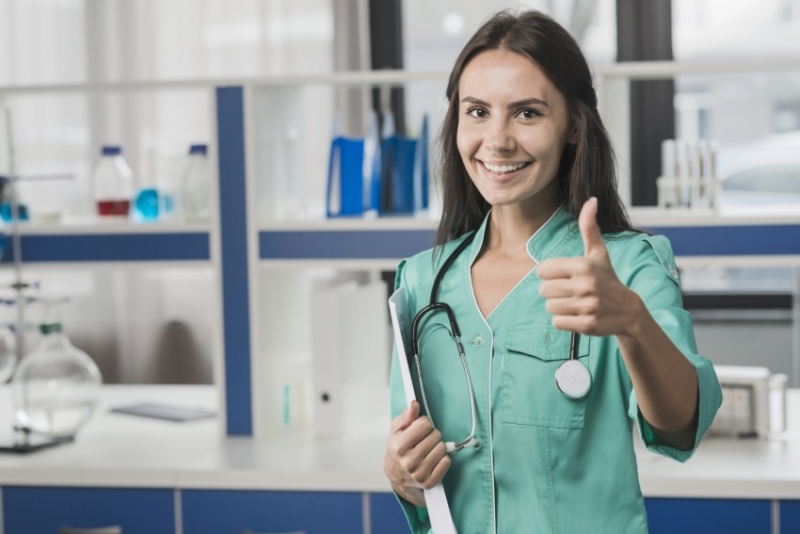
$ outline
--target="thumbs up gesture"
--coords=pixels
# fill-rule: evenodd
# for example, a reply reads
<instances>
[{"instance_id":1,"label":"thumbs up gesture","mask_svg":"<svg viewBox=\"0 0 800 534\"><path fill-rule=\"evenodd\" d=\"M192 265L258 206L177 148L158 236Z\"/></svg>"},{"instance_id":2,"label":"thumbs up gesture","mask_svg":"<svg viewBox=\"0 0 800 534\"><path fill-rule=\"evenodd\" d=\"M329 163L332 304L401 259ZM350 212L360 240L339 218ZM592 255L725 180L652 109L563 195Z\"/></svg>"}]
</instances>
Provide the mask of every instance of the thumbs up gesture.
<instances>
[{"instance_id":1,"label":"thumbs up gesture","mask_svg":"<svg viewBox=\"0 0 800 534\"><path fill-rule=\"evenodd\" d=\"M582 207L578 222L584 246L584 257L554 258L541 262L536 271L541 279L540 293L546 300L546 310L553 315L552 325L558 329L596 336L631 335L630 329L635 324L640 302L638 295L619 281L612 267L606 246L596 220L598 201L592 196Z\"/></svg>"}]
</instances>

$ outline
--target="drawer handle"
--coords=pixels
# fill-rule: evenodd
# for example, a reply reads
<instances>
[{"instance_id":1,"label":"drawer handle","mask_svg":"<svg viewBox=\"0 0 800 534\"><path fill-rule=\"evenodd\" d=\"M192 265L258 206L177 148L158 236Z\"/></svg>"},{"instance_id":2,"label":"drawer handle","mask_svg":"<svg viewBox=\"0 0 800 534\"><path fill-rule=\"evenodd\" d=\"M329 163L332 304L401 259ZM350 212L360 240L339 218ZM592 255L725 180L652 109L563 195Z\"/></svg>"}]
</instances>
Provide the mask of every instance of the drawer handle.
<instances>
[{"instance_id":1,"label":"drawer handle","mask_svg":"<svg viewBox=\"0 0 800 534\"><path fill-rule=\"evenodd\" d=\"M58 534L122 534L122 528L119 526L113 526L109 527L97 528L84 529L80 529L65 527L59 527Z\"/></svg>"}]
</instances>

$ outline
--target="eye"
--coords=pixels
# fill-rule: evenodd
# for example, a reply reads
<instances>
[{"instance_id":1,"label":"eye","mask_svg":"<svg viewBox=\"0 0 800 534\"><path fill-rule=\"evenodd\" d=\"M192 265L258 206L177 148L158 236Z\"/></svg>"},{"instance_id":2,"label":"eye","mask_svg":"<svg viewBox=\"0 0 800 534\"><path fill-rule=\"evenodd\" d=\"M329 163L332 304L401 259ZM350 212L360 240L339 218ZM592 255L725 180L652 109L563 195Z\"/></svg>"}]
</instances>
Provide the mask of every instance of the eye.
<instances>
[{"instance_id":1,"label":"eye","mask_svg":"<svg viewBox=\"0 0 800 534\"><path fill-rule=\"evenodd\" d=\"M484 109L479 107L474 107L467 110L466 114L471 116L475 118L485 118L488 116L488 112Z\"/></svg>"},{"instance_id":2,"label":"eye","mask_svg":"<svg viewBox=\"0 0 800 534\"><path fill-rule=\"evenodd\" d=\"M541 116L541 113L534 109L530 108L526 108L518 111L518 116L524 119L528 120L536 118Z\"/></svg>"}]
</instances>

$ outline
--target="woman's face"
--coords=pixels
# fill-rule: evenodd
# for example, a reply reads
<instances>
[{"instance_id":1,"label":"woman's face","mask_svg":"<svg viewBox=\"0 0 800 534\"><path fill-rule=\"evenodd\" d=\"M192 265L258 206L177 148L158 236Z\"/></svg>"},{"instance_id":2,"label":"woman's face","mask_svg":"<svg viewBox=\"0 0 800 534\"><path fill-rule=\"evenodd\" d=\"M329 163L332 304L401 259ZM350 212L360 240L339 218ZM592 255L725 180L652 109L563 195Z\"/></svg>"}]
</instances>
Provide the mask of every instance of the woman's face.
<instances>
[{"instance_id":1,"label":"woman's face","mask_svg":"<svg viewBox=\"0 0 800 534\"><path fill-rule=\"evenodd\" d=\"M556 177L562 152L571 134L566 101L540 68L527 57L505 50L484 51L472 59L463 70L459 85L459 115L457 133L457 146L469 176L485 200L492 206L520 204L530 207L545 207L559 202L559 190Z\"/></svg>"}]
</instances>

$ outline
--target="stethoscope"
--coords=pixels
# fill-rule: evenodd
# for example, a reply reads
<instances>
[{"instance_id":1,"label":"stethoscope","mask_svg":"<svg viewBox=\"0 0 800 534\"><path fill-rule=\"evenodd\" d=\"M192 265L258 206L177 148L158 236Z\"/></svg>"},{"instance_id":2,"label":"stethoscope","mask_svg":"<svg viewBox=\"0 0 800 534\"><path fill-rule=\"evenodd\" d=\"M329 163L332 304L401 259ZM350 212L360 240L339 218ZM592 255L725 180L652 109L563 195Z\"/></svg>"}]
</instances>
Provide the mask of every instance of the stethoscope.
<instances>
[{"instance_id":1,"label":"stethoscope","mask_svg":"<svg viewBox=\"0 0 800 534\"><path fill-rule=\"evenodd\" d=\"M412 355L417 373L423 404L427 415L433 422L425 391L418 344L418 326L426 314L436 310L442 310L446 313L462 364L466 378L471 414L471 429L469 434L464 440L457 442L449 441L445 443L447 452L452 454L466 447L480 448L481 442L475 437L476 419L476 407L473 389L459 327L453 311L447 303L437 301L438 289L446 273L455 260L472 242L477 233L473 232L450 254L437 273L433 283L429 305L420 310L413 320L411 332ZM556 384L560 392L570 399L582 399L588 392L591 386L591 376L586 366L578 360L579 334L572 332L569 359L563 362L558 368L555 374Z\"/></svg>"}]
</instances>

